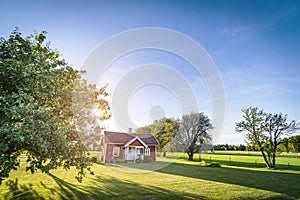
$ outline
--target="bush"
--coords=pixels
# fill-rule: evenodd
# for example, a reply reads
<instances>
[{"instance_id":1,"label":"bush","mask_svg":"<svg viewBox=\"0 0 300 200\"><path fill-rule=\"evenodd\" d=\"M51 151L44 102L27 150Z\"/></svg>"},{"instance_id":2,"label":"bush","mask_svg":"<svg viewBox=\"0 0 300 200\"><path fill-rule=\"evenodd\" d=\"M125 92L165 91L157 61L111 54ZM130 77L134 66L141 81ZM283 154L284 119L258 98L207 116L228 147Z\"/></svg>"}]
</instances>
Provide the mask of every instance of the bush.
<instances>
[{"instance_id":1,"label":"bush","mask_svg":"<svg viewBox=\"0 0 300 200\"><path fill-rule=\"evenodd\" d=\"M221 167L221 165L220 164L216 162L211 162L213 163L207 163L206 166L211 167Z\"/></svg>"},{"instance_id":2,"label":"bush","mask_svg":"<svg viewBox=\"0 0 300 200\"><path fill-rule=\"evenodd\" d=\"M155 161L151 158L153 157L145 157L144 161L145 163L149 163Z\"/></svg>"},{"instance_id":3,"label":"bush","mask_svg":"<svg viewBox=\"0 0 300 200\"><path fill-rule=\"evenodd\" d=\"M98 162L98 158L95 156L90 156L89 158L91 162L96 163Z\"/></svg>"},{"instance_id":4,"label":"bush","mask_svg":"<svg viewBox=\"0 0 300 200\"><path fill-rule=\"evenodd\" d=\"M142 159L140 157L136 159L135 162L137 163L141 163L142 161Z\"/></svg>"},{"instance_id":5,"label":"bush","mask_svg":"<svg viewBox=\"0 0 300 200\"><path fill-rule=\"evenodd\" d=\"M116 162L121 163L125 163L127 162L123 159L121 158L116 160L118 161Z\"/></svg>"}]
</instances>

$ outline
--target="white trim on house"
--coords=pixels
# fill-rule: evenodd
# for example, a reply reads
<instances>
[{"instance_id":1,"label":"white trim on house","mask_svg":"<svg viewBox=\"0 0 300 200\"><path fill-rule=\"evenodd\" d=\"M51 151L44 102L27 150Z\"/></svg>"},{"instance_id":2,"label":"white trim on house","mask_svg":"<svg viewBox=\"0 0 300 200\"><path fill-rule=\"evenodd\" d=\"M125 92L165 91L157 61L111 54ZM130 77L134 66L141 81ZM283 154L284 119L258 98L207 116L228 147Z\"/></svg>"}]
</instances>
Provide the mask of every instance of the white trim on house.
<instances>
[{"instance_id":1,"label":"white trim on house","mask_svg":"<svg viewBox=\"0 0 300 200\"><path fill-rule=\"evenodd\" d=\"M148 148L145 148L144 156L145 155L146 156L150 156L151 154L151 150L148 146Z\"/></svg>"},{"instance_id":2,"label":"white trim on house","mask_svg":"<svg viewBox=\"0 0 300 200\"><path fill-rule=\"evenodd\" d=\"M103 155L103 162L106 162L106 152L107 144L104 144L102 148L104 149L102 149Z\"/></svg>"},{"instance_id":3,"label":"white trim on house","mask_svg":"<svg viewBox=\"0 0 300 200\"><path fill-rule=\"evenodd\" d=\"M102 158L104 162L114 162L119 159L123 159L129 162L137 162L138 157L142 160L144 160L146 156L152 156L156 161L156 154L157 146L159 146L159 143L155 137L151 135L148 137L154 137L155 140L147 140L146 134L140 136L137 134L131 135L127 133L122 133L119 139L116 134L119 132L107 132L108 134L104 132L104 136L102 139ZM152 154L152 149L154 146L154 154ZM148 143L144 142L144 138L145 139ZM135 144L137 140L139 143Z\"/></svg>"},{"instance_id":4,"label":"white trim on house","mask_svg":"<svg viewBox=\"0 0 300 200\"><path fill-rule=\"evenodd\" d=\"M137 136L131 140L124 145L126 147L127 147L133 142L136 140L138 140L144 147L148 148L148 145L147 145Z\"/></svg>"},{"instance_id":5,"label":"white trim on house","mask_svg":"<svg viewBox=\"0 0 300 200\"><path fill-rule=\"evenodd\" d=\"M106 144L110 144L123 145L125 143L116 143L110 142L106 142Z\"/></svg>"},{"instance_id":6,"label":"white trim on house","mask_svg":"<svg viewBox=\"0 0 300 200\"><path fill-rule=\"evenodd\" d=\"M155 155L155 161L157 157L157 146L155 146L155 153L154 157Z\"/></svg>"},{"instance_id":7,"label":"white trim on house","mask_svg":"<svg viewBox=\"0 0 300 200\"><path fill-rule=\"evenodd\" d=\"M112 152L112 156L115 157L119 157L120 153L120 147L114 146ZM116 153L116 154L115 155L115 153Z\"/></svg>"},{"instance_id":8,"label":"white trim on house","mask_svg":"<svg viewBox=\"0 0 300 200\"><path fill-rule=\"evenodd\" d=\"M135 162L137 158L142 158L140 159L144 160L145 152L145 148L142 146L127 146L129 147L125 147L124 156L124 160L131 160ZM129 148L131 149L129 153ZM140 152L142 149L142 153Z\"/></svg>"}]
</instances>

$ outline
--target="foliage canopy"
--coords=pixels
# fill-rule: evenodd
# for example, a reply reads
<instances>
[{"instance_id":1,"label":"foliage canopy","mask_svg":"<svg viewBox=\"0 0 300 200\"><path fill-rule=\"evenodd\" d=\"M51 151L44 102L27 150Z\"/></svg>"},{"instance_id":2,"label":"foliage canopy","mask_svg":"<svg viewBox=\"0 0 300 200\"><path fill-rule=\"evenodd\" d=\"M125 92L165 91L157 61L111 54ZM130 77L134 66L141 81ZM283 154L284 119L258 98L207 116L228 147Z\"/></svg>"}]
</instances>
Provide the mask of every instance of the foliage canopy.
<instances>
[{"instance_id":1,"label":"foliage canopy","mask_svg":"<svg viewBox=\"0 0 300 200\"><path fill-rule=\"evenodd\" d=\"M183 115L181 120L180 123L180 127L179 132L176 136L174 141L177 147L183 149L183 151L187 153L188 154L188 158L189 160L193 160L194 155L199 149L204 142L208 143L211 139L209 132L213 127L211 123L211 121L208 116L203 113L195 113L191 112L193 113Z\"/></svg>"},{"instance_id":2,"label":"foliage canopy","mask_svg":"<svg viewBox=\"0 0 300 200\"><path fill-rule=\"evenodd\" d=\"M236 132L244 132L248 142L252 145L258 145L260 151L268 168L276 168L276 154L279 144L283 141L282 138L284 135L288 135L294 132L299 129L299 125L293 120L289 122L287 119L287 115L283 115L282 113L276 114L267 113L257 107L253 108L251 107L246 109L242 109L243 115L244 120L236 123Z\"/></svg>"},{"instance_id":3,"label":"foliage canopy","mask_svg":"<svg viewBox=\"0 0 300 200\"><path fill-rule=\"evenodd\" d=\"M156 120L150 125L138 128L136 131L138 133L150 133L154 135L160 144L160 147L163 152L164 152L163 156L166 157L166 152L169 145L174 138L179 129L179 123L178 121L171 118L165 118L165 117L158 120Z\"/></svg>"},{"instance_id":4,"label":"foliage canopy","mask_svg":"<svg viewBox=\"0 0 300 200\"><path fill-rule=\"evenodd\" d=\"M36 33L24 38L17 29L11 33L8 39L1 38L0 41L0 184L3 179L9 176L10 171L14 169L16 170L20 163L20 154L26 154L27 158L27 169L34 173L38 168L46 173L50 170L62 166L65 170L73 166L79 171L76 177L80 182L88 169L90 172L91 163L87 156L88 154L85 147L83 139L87 132L96 133L101 129L96 122L96 120L104 120L110 118L109 105L105 98L109 95L106 91L106 86L99 89L94 85L90 84L85 80L81 78L83 71L73 69L65 60L60 58L60 54L56 51L50 48L50 43L46 43L46 32ZM103 111L103 116L97 117L93 116L93 109L99 109Z\"/></svg>"}]
</instances>

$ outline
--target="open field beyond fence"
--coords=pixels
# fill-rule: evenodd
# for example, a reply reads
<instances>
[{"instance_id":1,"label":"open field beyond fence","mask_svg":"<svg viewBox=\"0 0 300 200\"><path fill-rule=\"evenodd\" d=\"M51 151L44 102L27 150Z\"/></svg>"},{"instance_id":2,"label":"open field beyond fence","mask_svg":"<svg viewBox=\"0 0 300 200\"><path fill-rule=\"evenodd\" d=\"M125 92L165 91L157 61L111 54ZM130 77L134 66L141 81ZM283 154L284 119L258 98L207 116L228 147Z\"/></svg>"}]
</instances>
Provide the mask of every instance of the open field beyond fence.
<instances>
[{"instance_id":1,"label":"open field beyond fence","mask_svg":"<svg viewBox=\"0 0 300 200\"><path fill-rule=\"evenodd\" d=\"M214 151L214 153L210 152L202 152L199 158L199 154L194 154L194 160L198 161L200 157L202 161L209 162L219 163L222 165L236 166L247 167L258 168L262 168L266 166L260 152L255 151ZM293 153L282 153L277 155L276 163L277 165L277 169L289 169L296 170L300 171L300 155ZM166 154L168 158L173 158L188 159L187 154L174 152L170 152ZM158 157L162 157L162 153L158 153Z\"/></svg>"}]
</instances>

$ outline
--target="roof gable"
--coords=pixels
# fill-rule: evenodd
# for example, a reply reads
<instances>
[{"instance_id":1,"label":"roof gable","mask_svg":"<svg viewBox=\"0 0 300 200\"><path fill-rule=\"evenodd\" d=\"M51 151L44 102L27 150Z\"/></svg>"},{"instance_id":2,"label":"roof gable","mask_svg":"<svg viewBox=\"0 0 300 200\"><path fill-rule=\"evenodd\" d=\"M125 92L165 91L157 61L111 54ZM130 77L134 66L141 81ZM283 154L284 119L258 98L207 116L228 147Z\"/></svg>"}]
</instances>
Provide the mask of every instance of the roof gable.
<instances>
[{"instance_id":1,"label":"roof gable","mask_svg":"<svg viewBox=\"0 0 300 200\"><path fill-rule=\"evenodd\" d=\"M137 136L125 144L125 147L129 146L131 144L135 141L138 140L143 146L147 148L148 146Z\"/></svg>"},{"instance_id":2,"label":"roof gable","mask_svg":"<svg viewBox=\"0 0 300 200\"><path fill-rule=\"evenodd\" d=\"M154 136L150 134L133 134L134 136L138 136L141 140L149 146L159 146L160 144L155 137L156 136Z\"/></svg>"}]
</instances>

